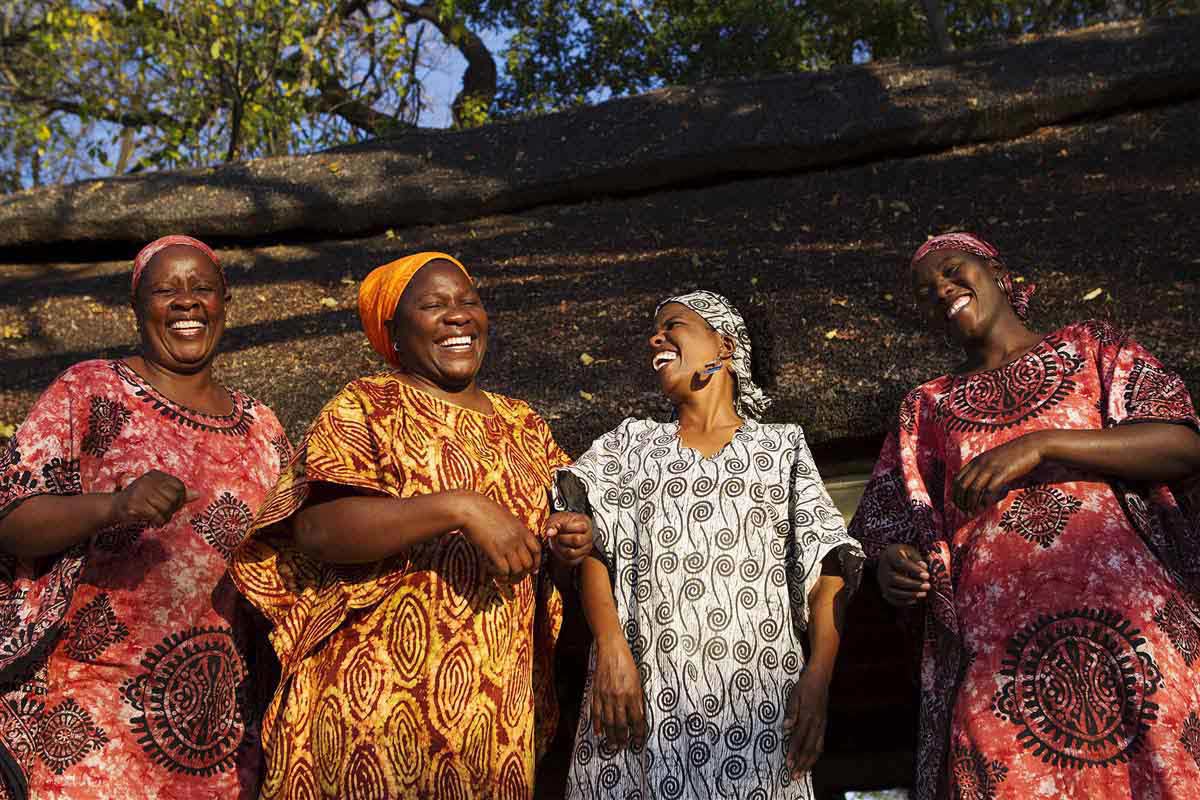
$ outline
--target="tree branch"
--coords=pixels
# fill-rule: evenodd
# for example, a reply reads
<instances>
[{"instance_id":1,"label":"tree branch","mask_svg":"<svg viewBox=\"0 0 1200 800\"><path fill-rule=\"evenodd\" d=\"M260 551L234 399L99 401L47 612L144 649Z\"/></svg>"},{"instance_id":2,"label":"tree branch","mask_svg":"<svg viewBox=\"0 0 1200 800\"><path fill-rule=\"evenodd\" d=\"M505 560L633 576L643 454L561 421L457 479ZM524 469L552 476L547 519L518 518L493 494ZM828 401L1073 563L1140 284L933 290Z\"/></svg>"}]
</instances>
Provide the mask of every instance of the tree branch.
<instances>
[{"instance_id":1,"label":"tree branch","mask_svg":"<svg viewBox=\"0 0 1200 800\"><path fill-rule=\"evenodd\" d=\"M83 103L57 98L42 97L18 91L13 94L14 100L35 105L48 112L61 112L75 115L79 117L90 117L134 128L149 126L159 127L178 124L175 118L164 112L151 109L134 110L126 109L85 109Z\"/></svg>"},{"instance_id":2,"label":"tree branch","mask_svg":"<svg viewBox=\"0 0 1200 800\"><path fill-rule=\"evenodd\" d=\"M461 20L444 17L433 3L416 5L400 0L389 0L390 5L408 18L428 22L436 27L445 39L460 52L467 62L467 68L463 76L463 86L451 105L456 122L462 125L470 121L463 116L471 105L487 109L491 107L497 92L497 70L494 58L480 37L468 29Z\"/></svg>"}]
</instances>

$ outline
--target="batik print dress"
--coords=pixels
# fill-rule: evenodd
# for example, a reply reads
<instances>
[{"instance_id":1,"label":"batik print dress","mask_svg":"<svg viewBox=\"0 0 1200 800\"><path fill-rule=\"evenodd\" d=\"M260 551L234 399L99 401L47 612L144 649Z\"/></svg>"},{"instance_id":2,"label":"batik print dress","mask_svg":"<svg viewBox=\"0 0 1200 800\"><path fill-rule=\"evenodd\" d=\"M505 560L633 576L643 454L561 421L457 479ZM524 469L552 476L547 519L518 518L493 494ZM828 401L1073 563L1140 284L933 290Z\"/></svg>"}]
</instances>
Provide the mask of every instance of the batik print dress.
<instances>
[{"instance_id":1,"label":"batik print dress","mask_svg":"<svg viewBox=\"0 0 1200 800\"><path fill-rule=\"evenodd\" d=\"M642 749L615 750L593 733L589 677L566 796L580 800L671 800L679 798L811 799L811 778L793 780L785 764L784 716L790 692L805 665L801 647L807 623L807 597L821 573L822 560L833 551L851 591L857 586L863 556L858 544L847 536L841 516L828 496L799 427L746 421L725 448L707 459L679 443L678 424L629 419L597 441L568 471L583 480L594 517L596 543L612 575L618 616L643 681L648 737Z\"/></svg>"},{"instance_id":2,"label":"batik print dress","mask_svg":"<svg viewBox=\"0 0 1200 800\"><path fill-rule=\"evenodd\" d=\"M930 567L932 590L924 604L921 713L915 790L917 798L1195 798L1200 790L1200 554L1196 536L1197 509L1185 488L1127 484L1061 464L1045 463L1009 489L1004 499L967 518L952 503L951 483L961 467L980 454L1030 432L1053 429L1095 429L1142 422L1176 423L1197 428L1197 417L1183 382L1141 347L1105 322L1070 325L1045 337L1033 350L1005 367L966 376L944 376L918 387L906 397L851 527L873 559L891 543L916 546Z\"/></svg>"},{"instance_id":3,"label":"batik print dress","mask_svg":"<svg viewBox=\"0 0 1200 800\"><path fill-rule=\"evenodd\" d=\"M554 442L547 424L524 402L488 392L494 412L489 414L447 403L407 384L393 372L354 380L325 406L306 436L299 453L263 507L251 537L235 556L232 573L242 591L275 623L272 638L284 676L262 727L267 770L261 800L394 800L532 800L536 758L557 723L550 666L562 616L562 602L545 569L509 588L496 584L480 551L458 530L411 548L405 555L359 566L334 566L309 559L294 545L290 520L307 502L314 483L332 484L369 494L405 498L451 490L479 492L507 509L541 539L548 514L551 471L570 461Z\"/></svg>"},{"instance_id":4,"label":"batik print dress","mask_svg":"<svg viewBox=\"0 0 1200 800\"><path fill-rule=\"evenodd\" d=\"M290 446L274 414L245 394L232 390L233 412L223 417L194 412L163 397L122 361L83 361L60 375L36 403L0 458L0 514L39 494L70 495L115 492L153 468L174 475L201 497L183 507L163 528L115 527L102 530L88 541L36 566L0 557L0 738L8 780L26 784L30 797L85 799L248 798L256 793L260 769L252 664L253 634L266 634L226 574L227 558L247 532L252 515L289 456Z\"/></svg>"}]
</instances>

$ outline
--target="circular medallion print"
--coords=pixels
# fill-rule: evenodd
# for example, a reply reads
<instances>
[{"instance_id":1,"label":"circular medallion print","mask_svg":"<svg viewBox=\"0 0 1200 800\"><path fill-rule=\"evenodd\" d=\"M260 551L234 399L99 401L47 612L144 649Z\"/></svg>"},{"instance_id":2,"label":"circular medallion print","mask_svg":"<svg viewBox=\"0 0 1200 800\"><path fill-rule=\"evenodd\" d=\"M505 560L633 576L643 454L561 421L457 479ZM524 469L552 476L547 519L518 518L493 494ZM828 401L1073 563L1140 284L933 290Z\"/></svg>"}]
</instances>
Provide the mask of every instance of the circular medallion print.
<instances>
[{"instance_id":1,"label":"circular medallion print","mask_svg":"<svg viewBox=\"0 0 1200 800\"><path fill-rule=\"evenodd\" d=\"M1150 654L1140 649L1146 642L1130 622L1107 610L1084 609L1041 618L1011 638L1001 675L1009 680L1001 687L994 704L998 715L1023 728L1016 738L1048 764L1077 768L1123 762L1140 747L1143 734L1155 720L1158 706L1148 699L1161 684L1161 676Z\"/></svg>"},{"instance_id":2,"label":"circular medallion print","mask_svg":"<svg viewBox=\"0 0 1200 800\"><path fill-rule=\"evenodd\" d=\"M143 712L131 720L143 748L154 761L169 770L196 775L209 775L230 769L243 738L242 694L246 671L228 630L193 629L186 632L171 635L142 660L147 672L131 680L123 693L127 701Z\"/></svg>"},{"instance_id":3,"label":"circular medallion print","mask_svg":"<svg viewBox=\"0 0 1200 800\"><path fill-rule=\"evenodd\" d=\"M1074 390L1076 384L1070 379L1082 366L1082 360L1054 337L1049 337L1031 351L1010 364L1000 368L954 379L948 393L939 400L938 409L952 431L971 431L1010 427L1037 416L1060 402Z\"/></svg>"}]
</instances>

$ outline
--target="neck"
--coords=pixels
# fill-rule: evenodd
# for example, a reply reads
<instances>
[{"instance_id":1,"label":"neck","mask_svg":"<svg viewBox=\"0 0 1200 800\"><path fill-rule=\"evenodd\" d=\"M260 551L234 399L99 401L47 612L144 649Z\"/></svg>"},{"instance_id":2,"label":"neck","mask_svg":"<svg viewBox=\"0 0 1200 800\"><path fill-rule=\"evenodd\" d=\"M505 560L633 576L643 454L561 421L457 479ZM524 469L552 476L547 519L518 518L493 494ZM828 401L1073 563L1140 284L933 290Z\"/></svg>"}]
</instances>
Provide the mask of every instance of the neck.
<instances>
[{"instance_id":1,"label":"neck","mask_svg":"<svg viewBox=\"0 0 1200 800\"><path fill-rule=\"evenodd\" d=\"M965 343L968 370L980 370L993 369L1007 364L1036 345L1042 339L1041 335L1031 330L1014 313L1009 313L998 319L985 336L977 340Z\"/></svg>"},{"instance_id":2,"label":"neck","mask_svg":"<svg viewBox=\"0 0 1200 800\"><path fill-rule=\"evenodd\" d=\"M180 402L206 397L216 386L212 374L211 361L207 362L194 373L180 373L172 371L157 363L138 355L130 359L131 365L149 383L164 394Z\"/></svg>"},{"instance_id":3,"label":"neck","mask_svg":"<svg viewBox=\"0 0 1200 800\"><path fill-rule=\"evenodd\" d=\"M456 404L471 407L487 402L483 393L474 379L463 385L444 385L428 378L408 371L401 370L396 373L402 380L415 388Z\"/></svg>"},{"instance_id":4,"label":"neck","mask_svg":"<svg viewBox=\"0 0 1200 800\"><path fill-rule=\"evenodd\" d=\"M721 373L719 378L721 385L712 385L717 379L701 390L690 392L675 405L681 430L700 432L707 432L741 425L743 420L736 414L732 388L732 379Z\"/></svg>"}]
</instances>

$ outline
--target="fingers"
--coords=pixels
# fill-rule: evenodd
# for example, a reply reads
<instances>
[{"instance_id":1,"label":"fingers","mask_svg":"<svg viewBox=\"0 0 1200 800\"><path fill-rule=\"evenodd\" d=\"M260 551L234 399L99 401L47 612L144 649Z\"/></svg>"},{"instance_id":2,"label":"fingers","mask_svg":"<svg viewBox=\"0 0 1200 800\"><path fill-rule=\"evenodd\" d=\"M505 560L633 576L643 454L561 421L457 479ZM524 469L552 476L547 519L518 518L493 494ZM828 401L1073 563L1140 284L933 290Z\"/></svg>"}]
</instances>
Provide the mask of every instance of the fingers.
<instances>
[{"instance_id":1,"label":"fingers","mask_svg":"<svg viewBox=\"0 0 1200 800\"><path fill-rule=\"evenodd\" d=\"M925 581L929 579L927 563L920 559L919 551L908 545L901 545L894 548L889 548L885 551L884 556L887 563L893 571L914 579Z\"/></svg>"},{"instance_id":2,"label":"fingers","mask_svg":"<svg viewBox=\"0 0 1200 800\"><path fill-rule=\"evenodd\" d=\"M611 716L606 733L607 738L615 746L623 748L628 745L630 730L626 704L622 698L610 705Z\"/></svg>"},{"instance_id":3,"label":"fingers","mask_svg":"<svg viewBox=\"0 0 1200 800\"><path fill-rule=\"evenodd\" d=\"M591 705L591 716L593 733L596 737L601 735L604 716L602 709L602 703L599 692L593 690Z\"/></svg>"},{"instance_id":4,"label":"fingers","mask_svg":"<svg viewBox=\"0 0 1200 800\"><path fill-rule=\"evenodd\" d=\"M631 697L627 703L626 711L629 727L629 744L638 749L644 743L647 730L646 728L643 699L639 691L638 697Z\"/></svg>"},{"instance_id":5,"label":"fingers","mask_svg":"<svg viewBox=\"0 0 1200 800\"><path fill-rule=\"evenodd\" d=\"M551 550L556 557L568 566L574 566L581 562L592 550L592 540L590 534L569 534L561 533L550 541Z\"/></svg>"},{"instance_id":6,"label":"fingers","mask_svg":"<svg viewBox=\"0 0 1200 800\"><path fill-rule=\"evenodd\" d=\"M921 560L917 550L907 545L888 547L881 556L877 573L877 579L884 597L889 603L899 606L909 606L924 598L931 589L930 578L927 565Z\"/></svg>"}]
</instances>

